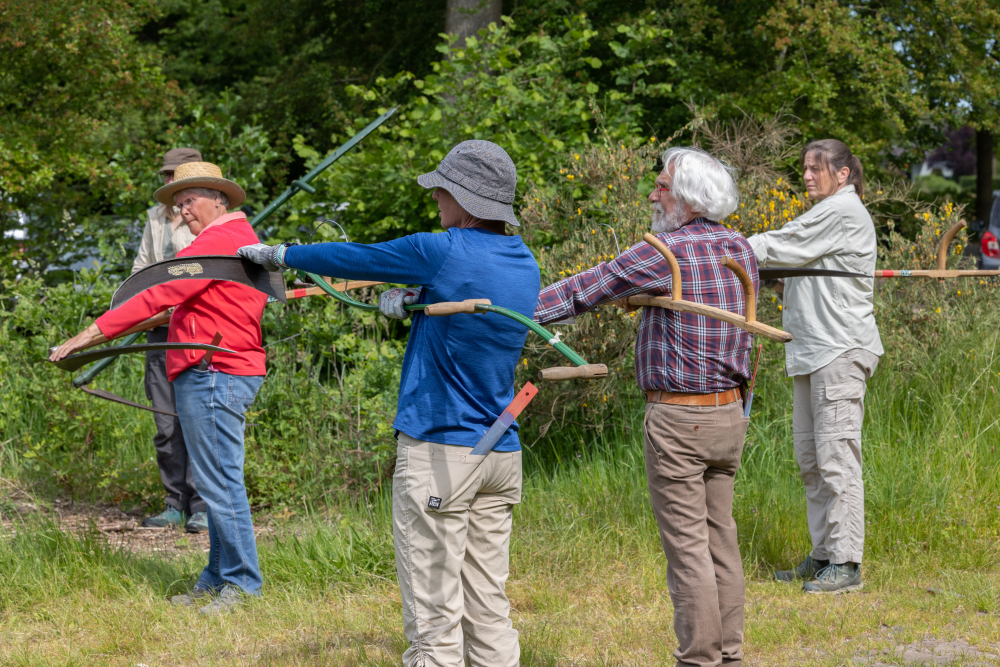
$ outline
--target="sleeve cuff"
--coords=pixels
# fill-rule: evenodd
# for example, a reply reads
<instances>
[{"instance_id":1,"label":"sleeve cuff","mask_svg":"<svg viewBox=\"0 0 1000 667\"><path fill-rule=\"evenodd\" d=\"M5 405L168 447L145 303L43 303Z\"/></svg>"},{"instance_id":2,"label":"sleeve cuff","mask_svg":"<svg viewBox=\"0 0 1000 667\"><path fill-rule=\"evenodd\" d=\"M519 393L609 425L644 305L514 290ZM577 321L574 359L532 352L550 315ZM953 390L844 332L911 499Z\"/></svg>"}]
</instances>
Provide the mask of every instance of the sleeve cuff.
<instances>
[{"instance_id":1,"label":"sleeve cuff","mask_svg":"<svg viewBox=\"0 0 1000 667\"><path fill-rule=\"evenodd\" d=\"M753 250L758 267L762 268L766 266L767 255L766 246L766 241L759 235L753 235L747 239Z\"/></svg>"}]
</instances>

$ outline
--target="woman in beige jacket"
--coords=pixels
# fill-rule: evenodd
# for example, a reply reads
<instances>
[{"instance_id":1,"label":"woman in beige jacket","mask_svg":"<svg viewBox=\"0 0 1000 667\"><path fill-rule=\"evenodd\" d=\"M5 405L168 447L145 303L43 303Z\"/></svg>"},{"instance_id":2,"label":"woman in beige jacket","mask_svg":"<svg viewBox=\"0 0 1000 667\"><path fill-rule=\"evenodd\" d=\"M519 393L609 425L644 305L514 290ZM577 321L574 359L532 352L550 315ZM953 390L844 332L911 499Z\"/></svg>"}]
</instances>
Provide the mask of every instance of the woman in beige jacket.
<instances>
[{"instance_id":1,"label":"woman in beige jacket","mask_svg":"<svg viewBox=\"0 0 1000 667\"><path fill-rule=\"evenodd\" d=\"M778 580L812 579L802 586L806 592L838 593L860 588L865 523L861 439L866 384L874 372L883 349L874 316L873 278L795 277L786 280L783 287L783 328L795 337L786 347L786 371L794 380L793 433L795 455L806 490L808 522L813 549L798 567L775 573ZM810 198L817 202L809 211L778 229L750 237L759 267L802 267L840 270L873 275L876 262L876 236L873 222L863 203L862 165L843 142L829 139L811 142L803 151L804 178Z\"/></svg>"}]
</instances>

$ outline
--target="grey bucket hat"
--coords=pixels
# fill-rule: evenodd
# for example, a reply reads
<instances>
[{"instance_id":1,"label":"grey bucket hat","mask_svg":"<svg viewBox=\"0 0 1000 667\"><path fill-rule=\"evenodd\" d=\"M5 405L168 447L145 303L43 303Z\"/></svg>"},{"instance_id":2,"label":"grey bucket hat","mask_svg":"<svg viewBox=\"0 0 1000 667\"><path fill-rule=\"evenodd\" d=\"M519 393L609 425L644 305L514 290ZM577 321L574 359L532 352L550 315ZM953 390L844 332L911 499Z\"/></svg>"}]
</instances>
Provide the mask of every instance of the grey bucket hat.
<instances>
[{"instance_id":1,"label":"grey bucket hat","mask_svg":"<svg viewBox=\"0 0 1000 667\"><path fill-rule=\"evenodd\" d=\"M467 140L455 146L439 164L435 171L418 176L418 184L427 189L440 187L448 191L467 212L483 220L501 220L513 226L519 226L512 207L516 192L516 167L506 151L494 143L483 140Z\"/></svg>"}]
</instances>

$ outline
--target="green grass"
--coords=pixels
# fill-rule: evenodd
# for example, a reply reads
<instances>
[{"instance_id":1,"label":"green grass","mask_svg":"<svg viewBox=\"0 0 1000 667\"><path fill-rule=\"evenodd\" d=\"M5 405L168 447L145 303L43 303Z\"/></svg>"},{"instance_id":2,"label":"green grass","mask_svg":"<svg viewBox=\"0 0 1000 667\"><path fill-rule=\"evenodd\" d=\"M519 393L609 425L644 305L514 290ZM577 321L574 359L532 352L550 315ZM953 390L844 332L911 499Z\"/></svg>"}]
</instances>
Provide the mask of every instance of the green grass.
<instances>
[{"instance_id":1,"label":"green grass","mask_svg":"<svg viewBox=\"0 0 1000 667\"><path fill-rule=\"evenodd\" d=\"M927 638L961 639L993 653L1000 633L1000 597L997 420L1000 416L994 341L968 339L963 354L931 357L921 372L903 379L884 364L870 385L864 434L868 529L864 592L836 597L806 597L795 587L770 582L769 572L798 560L808 549L803 493L790 449L790 381L770 376L760 390L737 486L736 513L747 580L746 654L750 665L840 665L871 654L886 663L898 663L894 647ZM190 587L203 563L200 555L168 560L116 550L94 535L72 537L41 521L27 521L0 539L0 663L15 665L241 665L394 665L404 647L394 570L388 499L384 494L365 504L342 503L294 523L280 524L274 537L261 543L261 561L266 580L265 598L233 616L210 620L167 606L165 597ZM524 500L516 512L510 592L525 665L669 665L675 645L664 579L665 564L647 497L638 406L597 436L566 429L548 451L527 450Z\"/></svg>"},{"instance_id":2,"label":"green grass","mask_svg":"<svg viewBox=\"0 0 1000 667\"><path fill-rule=\"evenodd\" d=\"M795 587L770 582L770 572L797 562L809 550L803 491L791 450L791 381L781 376L782 351L767 344L738 484L735 511L747 580L746 649L747 665L843 665L856 658L900 665L895 648L929 637L959 640L1000 655L1000 451L1000 348L1000 312L972 316L972 308L932 344L905 346L889 326L882 328L888 352L868 388L864 434L867 534L863 592L834 597L806 597ZM0 535L0 665L395 665L404 647L386 493L301 505L295 522L259 513L276 531L260 545L265 597L235 615L211 620L168 606L166 598L191 586L204 562L201 554L170 559L120 550L95 533L71 536L36 515L18 519L12 508L29 493L41 504L71 488L79 499L107 497L114 484L101 488L74 479L68 462L32 463L30 445L0 450L0 510L13 524ZM526 454L524 502L516 509L509 589L525 665L669 665L675 645L663 558L647 495L641 444L641 405L633 402L597 430L558 424ZM116 469L138 468L151 455L137 416L105 429L122 434ZM39 429L45 418L42 403L20 404L16 435L27 440L58 437L60 431ZM61 468L67 477L57 483L44 480ZM60 444L49 441L38 453L59 452ZM135 370L124 366L118 372L135 380Z\"/></svg>"}]
</instances>

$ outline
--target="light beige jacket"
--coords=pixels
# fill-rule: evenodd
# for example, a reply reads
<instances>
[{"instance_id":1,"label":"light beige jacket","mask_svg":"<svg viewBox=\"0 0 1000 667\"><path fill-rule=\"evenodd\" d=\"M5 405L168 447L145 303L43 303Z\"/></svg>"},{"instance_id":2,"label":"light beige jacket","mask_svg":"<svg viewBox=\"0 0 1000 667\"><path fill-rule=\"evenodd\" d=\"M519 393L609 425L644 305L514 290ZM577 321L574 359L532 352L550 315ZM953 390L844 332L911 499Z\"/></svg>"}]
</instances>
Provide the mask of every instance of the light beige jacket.
<instances>
[{"instance_id":1,"label":"light beige jacket","mask_svg":"<svg viewBox=\"0 0 1000 667\"><path fill-rule=\"evenodd\" d=\"M151 208L147 211L148 219L145 226L137 257L134 261L132 269L133 274L150 264L175 257L176 253L190 245L196 238L185 221L179 215L176 221L172 222L167 218L165 206L159 205Z\"/></svg>"},{"instance_id":2,"label":"light beige jacket","mask_svg":"<svg viewBox=\"0 0 1000 667\"><path fill-rule=\"evenodd\" d=\"M847 350L861 348L881 357L884 352L874 316L873 294L874 278L818 277L793 277L785 280L783 299L783 328L794 337L786 346L786 370L789 376L806 375L821 369ZM876 263L876 235L873 221L853 185L847 185L780 229L752 236L748 240L753 248L759 267L799 267L841 270L873 275Z\"/></svg>"}]
</instances>

